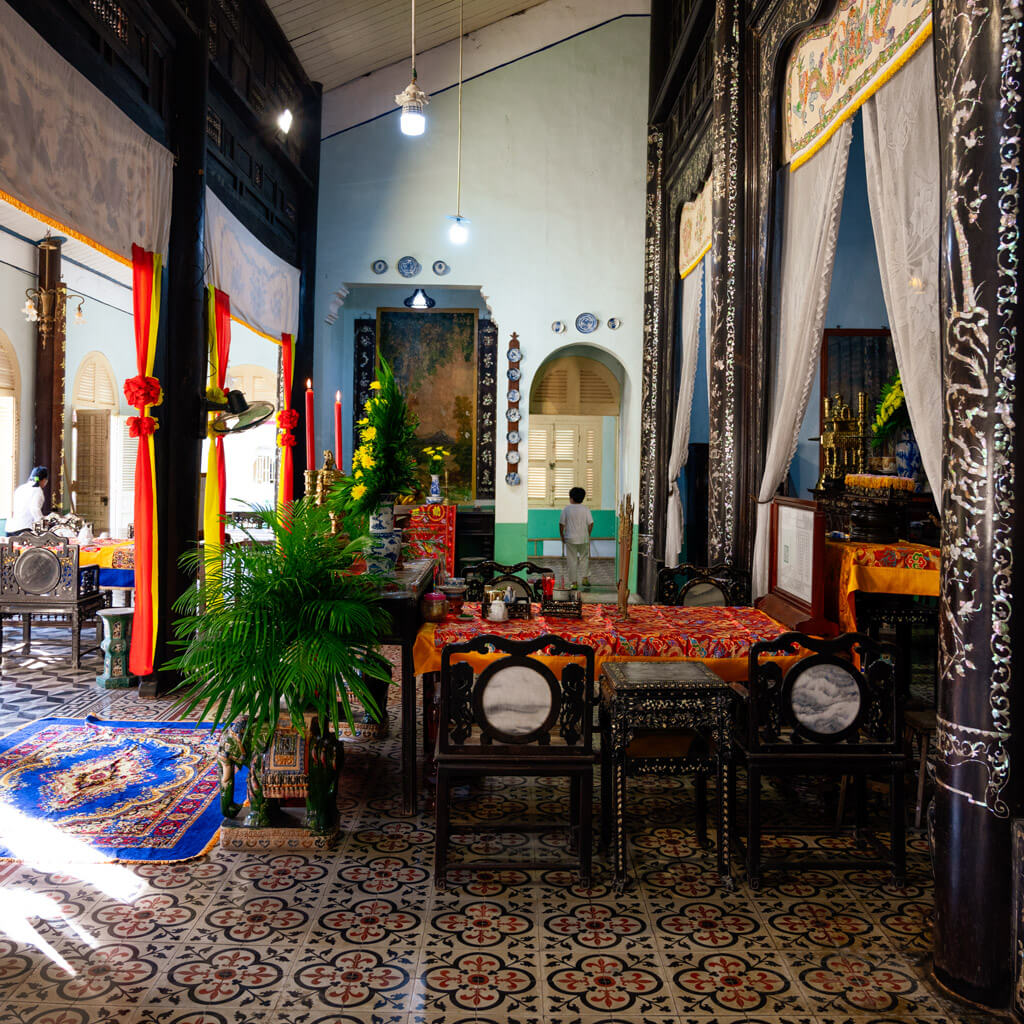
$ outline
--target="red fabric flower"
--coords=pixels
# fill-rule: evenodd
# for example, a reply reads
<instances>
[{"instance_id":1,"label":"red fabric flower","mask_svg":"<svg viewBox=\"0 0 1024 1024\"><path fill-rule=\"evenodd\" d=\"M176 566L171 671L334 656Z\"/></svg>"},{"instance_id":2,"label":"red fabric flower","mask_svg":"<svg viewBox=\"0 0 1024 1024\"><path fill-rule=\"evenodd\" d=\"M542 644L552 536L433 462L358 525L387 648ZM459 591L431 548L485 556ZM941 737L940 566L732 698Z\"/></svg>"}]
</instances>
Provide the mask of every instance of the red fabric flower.
<instances>
[{"instance_id":1,"label":"red fabric flower","mask_svg":"<svg viewBox=\"0 0 1024 1024\"><path fill-rule=\"evenodd\" d=\"M296 445L296 439L294 435L290 433L282 433L278 435L277 442L278 446L283 448L286 447L292 447Z\"/></svg>"},{"instance_id":2,"label":"red fabric flower","mask_svg":"<svg viewBox=\"0 0 1024 1024\"><path fill-rule=\"evenodd\" d=\"M128 417L127 422L130 437L135 438L152 435L159 425L155 418L148 416L141 417Z\"/></svg>"},{"instance_id":3,"label":"red fabric flower","mask_svg":"<svg viewBox=\"0 0 1024 1024\"><path fill-rule=\"evenodd\" d=\"M278 412L276 419L277 425L284 430L292 430L298 425L300 418L298 411L294 409L287 409Z\"/></svg>"},{"instance_id":4,"label":"red fabric flower","mask_svg":"<svg viewBox=\"0 0 1024 1024\"><path fill-rule=\"evenodd\" d=\"M147 406L157 405L161 403L163 395L159 380L154 377L139 375L125 381L123 389L126 398L131 406L141 409Z\"/></svg>"}]
</instances>

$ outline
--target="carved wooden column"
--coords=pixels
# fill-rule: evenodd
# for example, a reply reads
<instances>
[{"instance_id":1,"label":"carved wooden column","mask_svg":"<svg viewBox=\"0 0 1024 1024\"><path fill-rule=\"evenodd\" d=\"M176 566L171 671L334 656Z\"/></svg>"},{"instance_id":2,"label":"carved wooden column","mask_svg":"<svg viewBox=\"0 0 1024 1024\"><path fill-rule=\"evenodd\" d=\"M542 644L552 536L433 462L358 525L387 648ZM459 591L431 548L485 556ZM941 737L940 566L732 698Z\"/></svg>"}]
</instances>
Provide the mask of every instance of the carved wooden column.
<instances>
[{"instance_id":1,"label":"carved wooden column","mask_svg":"<svg viewBox=\"0 0 1024 1024\"><path fill-rule=\"evenodd\" d=\"M935 53L940 129L942 209L941 240L941 284L944 397L943 574L941 601L937 788L933 811L936 918L934 967L937 978L959 994L989 1005L1007 1005L1011 962L1011 817L1019 811L1020 785L1011 765L1018 755L1021 652L1015 657L1010 642L1014 621L1013 550L1021 541L1015 477L1017 416L1016 351L1021 329L1020 271L1021 5L1007 0L949 0L935 5Z\"/></svg>"},{"instance_id":2,"label":"carved wooden column","mask_svg":"<svg viewBox=\"0 0 1024 1024\"><path fill-rule=\"evenodd\" d=\"M49 471L49 485L50 510L58 511L62 508L63 488L65 353L66 319L61 274L61 250L63 239L49 236L38 243L39 255L38 289L41 297L37 303L39 315L34 397L35 409L33 464L46 466Z\"/></svg>"},{"instance_id":3,"label":"carved wooden column","mask_svg":"<svg viewBox=\"0 0 1024 1024\"><path fill-rule=\"evenodd\" d=\"M654 549L660 489L658 479L663 463L658 407L665 402L664 394L671 394L670 385L664 385L660 357L664 327L663 314L664 249L663 240L663 159L664 138L661 129L652 126L648 130L644 304L643 370L641 396L641 474L638 510L638 590L647 600L653 600L656 583L658 554Z\"/></svg>"},{"instance_id":4,"label":"carved wooden column","mask_svg":"<svg viewBox=\"0 0 1024 1024\"><path fill-rule=\"evenodd\" d=\"M740 0L716 0L712 122L714 187L713 194L711 303L708 339L710 362L708 563L738 560L738 525L744 493L741 487L741 459L740 414L742 398L742 371L743 221L742 217L743 121L741 111L741 48L742 12Z\"/></svg>"}]
</instances>

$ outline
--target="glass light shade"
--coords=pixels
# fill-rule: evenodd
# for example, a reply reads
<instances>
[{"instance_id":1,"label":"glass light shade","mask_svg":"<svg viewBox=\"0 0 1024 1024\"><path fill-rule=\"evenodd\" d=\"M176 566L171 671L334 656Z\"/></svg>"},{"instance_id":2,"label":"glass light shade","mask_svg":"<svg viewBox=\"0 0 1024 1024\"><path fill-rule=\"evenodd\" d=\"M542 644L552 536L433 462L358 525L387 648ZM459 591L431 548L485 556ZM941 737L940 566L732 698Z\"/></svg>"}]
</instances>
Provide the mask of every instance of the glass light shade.
<instances>
[{"instance_id":1,"label":"glass light shade","mask_svg":"<svg viewBox=\"0 0 1024 1024\"><path fill-rule=\"evenodd\" d=\"M448 217L452 222L449 228L448 235L449 239L453 244L460 245L464 244L468 241L469 235L469 221L465 218L459 215Z\"/></svg>"},{"instance_id":2,"label":"glass light shade","mask_svg":"<svg viewBox=\"0 0 1024 1024\"><path fill-rule=\"evenodd\" d=\"M84 325L86 321L81 304L80 303L74 315L74 324L79 325Z\"/></svg>"},{"instance_id":3,"label":"glass light shade","mask_svg":"<svg viewBox=\"0 0 1024 1024\"><path fill-rule=\"evenodd\" d=\"M400 125L402 133L409 136L418 136L425 133L425 117L421 106L410 104L402 109L400 117Z\"/></svg>"},{"instance_id":4,"label":"glass light shade","mask_svg":"<svg viewBox=\"0 0 1024 1024\"><path fill-rule=\"evenodd\" d=\"M31 299L27 299L22 311L24 314L27 322L36 322L38 319L38 314L34 303Z\"/></svg>"},{"instance_id":5,"label":"glass light shade","mask_svg":"<svg viewBox=\"0 0 1024 1024\"><path fill-rule=\"evenodd\" d=\"M284 134L288 134L293 122L293 115L289 108L285 108L280 114L277 119L277 126Z\"/></svg>"}]
</instances>

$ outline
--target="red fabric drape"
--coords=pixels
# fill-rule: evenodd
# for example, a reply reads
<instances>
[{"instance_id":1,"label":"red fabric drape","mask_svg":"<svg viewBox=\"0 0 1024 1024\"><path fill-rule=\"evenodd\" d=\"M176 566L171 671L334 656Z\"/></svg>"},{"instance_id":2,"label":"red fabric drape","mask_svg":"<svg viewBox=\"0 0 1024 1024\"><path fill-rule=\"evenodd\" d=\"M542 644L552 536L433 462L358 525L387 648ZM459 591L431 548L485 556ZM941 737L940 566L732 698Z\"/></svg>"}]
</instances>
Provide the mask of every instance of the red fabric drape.
<instances>
[{"instance_id":1,"label":"red fabric drape","mask_svg":"<svg viewBox=\"0 0 1024 1024\"><path fill-rule=\"evenodd\" d=\"M162 264L161 256L132 245L134 323L138 376L125 381L124 392L129 403L138 410L138 416L128 418L130 436L138 438L134 496L135 554L135 596L132 639L129 657L129 670L133 675L146 676L153 672L158 614L157 594L158 572L156 560L157 539L155 460L153 433L158 425L149 412L163 400L159 381L152 376L159 322Z\"/></svg>"},{"instance_id":2,"label":"red fabric drape","mask_svg":"<svg viewBox=\"0 0 1024 1024\"><path fill-rule=\"evenodd\" d=\"M207 468L207 497L204 516L204 533L206 540L223 546L225 542L226 480L223 436L214 435L210 437L211 453ZM223 401L231 338L231 316L229 295L219 290L211 288L213 303L213 314L210 319L213 335L210 339L210 388L215 394L216 400Z\"/></svg>"},{"instance_id":3,"label":"red fabric drape","mask_svg":"<svg viewBox=\"0 0 1024 1024\"><path fill-rule=\"evenodd\" d=\"M276 420L280 429L278 440L281 450L279 492L279 503L284 507L294 499L294 467L293 448L296 440L292 431L298 422L298 415L292 408L291 399L294 363L294 340L290 333L282 333L282 373L283 395L282 407Z\"/></svg>"}]
</instances>

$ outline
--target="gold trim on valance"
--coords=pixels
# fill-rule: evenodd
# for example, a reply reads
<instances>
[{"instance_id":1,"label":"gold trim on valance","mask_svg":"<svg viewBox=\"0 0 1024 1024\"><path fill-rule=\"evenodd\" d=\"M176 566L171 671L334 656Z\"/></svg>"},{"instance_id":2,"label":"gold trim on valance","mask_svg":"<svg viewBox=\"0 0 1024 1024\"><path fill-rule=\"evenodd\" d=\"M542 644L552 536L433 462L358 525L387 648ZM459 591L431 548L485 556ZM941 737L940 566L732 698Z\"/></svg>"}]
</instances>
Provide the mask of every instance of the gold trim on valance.
<instances>
[{"instance_id":1,"label":"gold trim on valance","mask_svg":"<svg viewBox=\"0 0 1024 1024\"><path fill-rule=\"evenodd\" d=\"M709 178L696 199L684 205L680 217L679 242L679 269L680 279L684 278L697 267L711 246L712 208L712 179Z\"/></svg>"},{"instance_id":2,"label":"gold trim on valance","mask_svg":"<svg viewBox=\"0 0 1024 1024\"><path fill-rule=\"evenodd\" d=\"M851 115L902 67L932 33L932 0L840 0L837 10L828 21L807 31L798 42L787 65L785 88L784 160L792 172L813 156Z\"/></svg>"}]
</instances>

